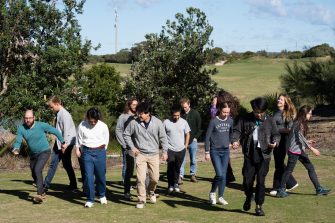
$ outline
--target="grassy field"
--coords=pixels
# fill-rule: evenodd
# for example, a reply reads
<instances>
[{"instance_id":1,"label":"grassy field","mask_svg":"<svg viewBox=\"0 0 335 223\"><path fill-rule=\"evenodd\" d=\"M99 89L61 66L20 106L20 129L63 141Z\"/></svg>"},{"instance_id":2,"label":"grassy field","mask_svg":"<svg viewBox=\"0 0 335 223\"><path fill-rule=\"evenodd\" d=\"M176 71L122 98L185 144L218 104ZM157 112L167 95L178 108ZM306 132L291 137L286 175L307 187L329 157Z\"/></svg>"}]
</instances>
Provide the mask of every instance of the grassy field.
<instances>
[{"instance_id":1,"label":"grassy field","mask_svg":"<svg viewBox=\"0 0 335 223\"><path fill-rule=\"evenodd\" d=\"M240 100L242 105L249 108L249 101L255 97L277 92L281 92L279 77L285 73L285 64L289 63L289 64L293 63L293 60L283 59L274 59L254 57L246 60L237 61L223 66L217 66L211 65L206 67L211 68L215 68L219 71L216 75L212 76L213 80L217 82L218 86L236 95ZM130 64L111 64L120 72L123 77L129 74ZM91 65L87 65L89 68Z\"/></svg>"},{"instance_id":2,"label":"grassy field","mask_svg":"<svg viewBox=\"0 0 335 223\"><path fill-rule=\"evenodd\" d=\"M31 184L31 179L29 171L15 172L0 172L0 216L1 222L58 222L132 222L200 222L268 222L272 223L291 222L299 223L314 222L334 222L335 214L334 210L335 206L334 194L319 197L314 194L314 189L308 177L307 172L299 162L294 174L300 185L288 198L278 199L267 195L264 206L265 217L254 217L254 204L249 212L242 211L242 206L245 198L241 186L242 179L241 174L242 158L235 158L232 162L237 181L226 188L225 199L230 203L224 209L221 205L211 206L207 203L208 193L210 189L210 181L214 173L210 163L199 162L199 183L192 183L187 181L181 186L182 192L168 197L166 191L165 165L161 166L161 179L157 192L161 195L156 205L148 204L142 211L135 208L136 201L125 201L122 196L122 188L119 184L121 167L113 167L107 171L107 178L108 182L107 191L108 204L103 206L98 203L91 209L85 209L83 206L85 199L81 193L63 192L68 181L64 169L59 169L53 182L53 187L49 190L47 200L42 204L33 204L29 197L37 192ZM313 157L312 159L322 184L334 189L335 185L333 166L335 166L335 158L331 156ZM270 189L273 173L273 163L268 175L266 185ZM135 200L136 191L131 192Z\"/></svg>"}]
</instances>

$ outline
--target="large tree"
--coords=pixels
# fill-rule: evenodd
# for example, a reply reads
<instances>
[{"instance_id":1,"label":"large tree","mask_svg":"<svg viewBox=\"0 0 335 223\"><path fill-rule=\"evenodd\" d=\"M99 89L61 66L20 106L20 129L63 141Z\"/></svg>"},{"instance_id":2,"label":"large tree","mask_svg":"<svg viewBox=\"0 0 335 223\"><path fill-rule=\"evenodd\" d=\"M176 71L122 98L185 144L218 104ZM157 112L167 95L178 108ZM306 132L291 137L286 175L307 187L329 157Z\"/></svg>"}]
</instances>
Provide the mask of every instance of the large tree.
<instances>
[{"instance_id":1,"label":"large tree","mask_svg":"<svg viewBox=\"0 0 335 223\"><path fill-rule=\"evenodd\" d=\"M212 81L210 75L216 72L204 67L206 59L205 54L206 47L212 46L210 35L213 29L209 24L204 13L198 9L190 7L186 11L186 15L179 13L175 14L176 21L167 21L160 34L147 34L145 44L141 53L138 57L138 61L134 67L130 79L126 80L125 90L125 94L129 96L134 95L141 99L145 99L151 101L154 105L155 113L162 118L168 117L170 109L172 105L177 103L181 97L186 97L190 98L193 108L197 109L204 114L211 98L209 97L217 91L216 83Z\"/></svg>"},{"instance_id":2,"label":"large tree","mask_svg":"<svg viewBox=\"0 0 335 223\"><path fill-rule=\"evenodd\" d=\"M77 15L82 13L82 8L85 1L67 0L60 1L54 0L3 0L0 4L0 73L1 84L0 93L1 112L7 119L20 117L25 107L31 106L37 110L40 118L47 119L47 109L45 105L45 99L54 94L61 94L62 98L73 103L81 99L83 99L80 88L74 86L69 78L81 71L82 67L87 60L88 54L91 47L90 41L82 41L80 33L81 29L76 18Z\"/></svg>"}]
</instances>

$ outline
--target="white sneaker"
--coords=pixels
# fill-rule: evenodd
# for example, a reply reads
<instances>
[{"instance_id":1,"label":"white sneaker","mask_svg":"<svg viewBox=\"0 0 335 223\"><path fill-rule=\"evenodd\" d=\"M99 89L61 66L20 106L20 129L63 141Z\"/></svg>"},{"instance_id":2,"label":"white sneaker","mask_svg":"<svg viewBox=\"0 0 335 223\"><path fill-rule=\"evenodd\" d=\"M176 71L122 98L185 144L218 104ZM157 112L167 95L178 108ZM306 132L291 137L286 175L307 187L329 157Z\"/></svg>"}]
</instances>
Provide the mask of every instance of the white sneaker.
<instances>
[{"instance_id":1,"label":"white sneaker","mask_svg":"<svg viewBox=\"0 0 335 223\"><path fill-rule=\"evenodd\" d=\"M172 193L174 189L171 185L168 189L168 193Z\"/></svg>"},{"instance_id":2,"label":"white sneaker","mask_svg":"<svg viewBox=\"0 0 335 223\"><path fill-rule=\"evenodd\" d=\"M176 192L180 192L180 189L178 184L177 183L174 187L174 191Z\"/></svg>"},{"instance_id":3,"label":"white sneaker","mask_svg":"<svg viewBox=\"0 0 335 223\"><path fill-rule=\"evenodd\" d=\"M89 208L93 207L94 204L93 203L88 201L88 202L85 203L85 208Z\"/></svg>"},{"instance_id":4,"label":"white sneaker","mask_svg":"<svg viewBox=\"0 0 335 223\"><path fill-rule=\"evenodd\" d=\"M276 196L277 194L277 190L271 190L270 193L271 196Z\"/></svg>"},{"instance_id":5,"label":"white sneaker","mask_svg":"<svg viewBox=\"0 0 335 223\"><path fill-rule=\"evenodd\" d=\"M142 201L140 201L136 204L136 208L141 209L143 209L145 205L146 204Z\"/></svg>"},{"instance_id":6,"label":"white sneaker","mask_svg":"<svg viewBox=\"0 0 335 223\"><path fill-rule=\"evenodd\" d=\"M151 195L150 193L150 201L153 205L154 204L157 202L156 196L153 192Z\"/></svg>"},{"instance_id":7,"label":"white sneaker","mask_svg":"<svg viewBox=\"0 0 335 223\"><path fill-rule=\"evenodd\" d=\"M228 205L228 203L223 197L219 197L218 199L218 203L224 205Z\"/></svg>"},{"instance_id":8,"label":"white sneaker","mask_svg":"<svg viewBox=\"0 0 335 223\"><path fill-rule=\"evenodd\" d=\"M100 199L100 203L103 204L107 204L107 200L105 196L101 198Z\"/></svg>"},{"instance_id":9,"label":"white sneaker","mask_svg":"<svg viewBox=\"0 0 335 223\"><path fill-rule=\"evenodd\" d=\"M209 202L211 205L215 205L216 203L216 193L209 193Z\"/></svg>"},{"instance_id":10,"label":"white sneaker","mask_svg":"<svg viewBox=\"0 0 335 223\"><path fill-rule=\"evenodd\" d=\"M292 187L288 189L286 189L286 192L292 191L293 190L299 186L298 182L297 184Z\"/></svg>"}]
</instances>

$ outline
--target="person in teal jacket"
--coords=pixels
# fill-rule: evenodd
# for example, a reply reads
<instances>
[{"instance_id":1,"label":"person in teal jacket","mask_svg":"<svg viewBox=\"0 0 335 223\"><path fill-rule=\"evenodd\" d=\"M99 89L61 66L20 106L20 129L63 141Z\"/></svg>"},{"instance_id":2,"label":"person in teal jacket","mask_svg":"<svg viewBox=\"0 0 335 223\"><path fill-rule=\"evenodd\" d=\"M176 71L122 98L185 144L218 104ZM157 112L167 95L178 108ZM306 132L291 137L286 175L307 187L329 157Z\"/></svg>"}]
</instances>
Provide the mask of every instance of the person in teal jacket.
<instances>
[{"instance_id":1,"label":"person in teal jacket","mask_svg":"<svg viewBox=\"0 0 335 223\"><path fill-rule=\"evenodd\" d=\"M24 117L24 123L18 127L16 139L12 150L15 155L19 155L21 145L23 138L27 143L29 149L28 153L30 157L30 166L32 174L33 179L36 184L37 188L37 195L32 198L36 202L42 202L46 198L45 193L43 187L43 179L42 172L45 165L51 154L50 150L50 146L46 134L48 133L52 134L56 136L63 146L65 144L64 139L60 131L48 124L47 123L35 121L33 110L26 110Z\"/></svg>"}]
</instances>

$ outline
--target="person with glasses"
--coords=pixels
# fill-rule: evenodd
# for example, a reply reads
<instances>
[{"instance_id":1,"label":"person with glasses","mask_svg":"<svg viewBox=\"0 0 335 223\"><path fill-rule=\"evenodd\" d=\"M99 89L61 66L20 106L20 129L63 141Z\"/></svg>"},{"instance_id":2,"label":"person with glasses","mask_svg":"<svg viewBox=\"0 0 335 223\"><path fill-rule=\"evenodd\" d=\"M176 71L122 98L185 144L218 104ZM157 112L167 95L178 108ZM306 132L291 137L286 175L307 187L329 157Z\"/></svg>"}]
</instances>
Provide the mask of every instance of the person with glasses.
<instances>
[{"instance_id":1,"label":"person with glasses","mask_svg":"<svg viewBox=\"0 0 335 223\"><path fill-rule=\"evenodd\" d=\"M262 208L265 197L265 179L268 172L272 151L279 145L280 137L276 124L273 119L266 114L268 104L266 99L262 97L254 98L250 103L253 111L240 118L238 122L234 127L232 140L233 148L236 149L241 144L244 157L243 170L242 168L243 180L243 186L246 197L243 207L243 211L249 211L251 207L251 203L253 196L254 189L253 186L256 178L255 198L254 198L256 205L255 212L256 216L264 216L265 214Z\"/></svg>"},{"instance_id":2,"label":"person with glasses","mask_svg":"<svg viewBox=\"0 0 335 223\"><path fill-rule=\"evenodd\" d=\"M32 109L28 109L25 113L24 118L24 123L18 127L16 139L13 145L13 151L14 155L18 155L20 151L21 143L24 138L27 143L29 149L28 154L30 157L30 167L33 179L37 187L37 195L33 197L33 201L39 203L44 202L42 201L47 198L43 187L43 177L42 172L44 167L50 156L50 146L48 141L47 134L48 133L55 135L60 142L63 148L65 148L65 142L63 137L60 131L48 124L44 122L35 121L34 113Z\"/></svg>"}]
</instances>

